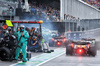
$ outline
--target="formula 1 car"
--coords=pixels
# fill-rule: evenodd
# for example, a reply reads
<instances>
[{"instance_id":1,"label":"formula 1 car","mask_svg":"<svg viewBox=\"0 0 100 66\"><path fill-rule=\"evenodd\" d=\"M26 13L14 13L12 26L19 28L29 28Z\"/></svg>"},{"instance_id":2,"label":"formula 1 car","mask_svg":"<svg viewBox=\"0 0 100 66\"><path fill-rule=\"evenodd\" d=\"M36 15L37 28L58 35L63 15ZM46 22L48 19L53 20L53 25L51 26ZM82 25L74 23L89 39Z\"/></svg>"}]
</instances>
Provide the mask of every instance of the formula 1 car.
<instances>
[{"instance_id":1,"label":"formula 1 car","mask_svg":"<svg viewBox=\"0 0 100 66\"><path fill-rule=\"evenodd\" d=\"M95 45L94 47L94 43L90 42L76 41L70 41L68 45L66 47L66 55L87 55L95 57L97 52L96 47Z\"/></svg>"},{"instance_id":2,"label":"formula 1 car","mask_svg":"<svg viewBox=\"0 0 100 66\"><path fill-rule=\"evenodd\" d=\"M49 41L49 45L53 47L57 46L57 47L61 46L65 46L66 42L67 41L65 37L57 36L55 37L53 37L52 40Z\"/></svg>"}]
</instances>

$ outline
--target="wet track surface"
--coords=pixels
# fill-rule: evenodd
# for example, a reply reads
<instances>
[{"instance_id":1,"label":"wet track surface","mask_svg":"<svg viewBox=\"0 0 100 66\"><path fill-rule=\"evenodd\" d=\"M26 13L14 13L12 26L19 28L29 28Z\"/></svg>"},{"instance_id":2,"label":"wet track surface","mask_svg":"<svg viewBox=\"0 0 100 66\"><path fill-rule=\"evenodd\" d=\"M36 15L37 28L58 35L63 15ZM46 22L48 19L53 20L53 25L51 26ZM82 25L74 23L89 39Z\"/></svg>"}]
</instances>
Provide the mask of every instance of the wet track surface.
<instances>
[{"instance_id":1,"label":"wet track surface","mask_svg":"<svg viewBox=\"0 0 100 66\"><path fill-rule=\"evenodd\" d=\"M96 57L84 56L66 56L66 54L64 54L46 63L40 66L100 66L100 50L99 52L98 50L97 55Z\"/></svg>"},{"instance_id":2,"label":"wet track surface","mask_svg":"<svg viewBox=\"0 0 100 66\"><path fill-rule=\"evenodd\" d=\"M66 56L66 54L64 53L57 57L50 59L46 60L43 64L38 64L41 66L100 66L100 51L97 51L97 56L96 57L84 56ZM14 62L4 62L0 61L0 66L8 66L12 64L14 64ZM33 55L32 53L33 57L39 55L41 55L41 53L33 53ZM63 51L65 50L63 49L62 49ZM20 65L18 66L23 66L21 65ZM29 65L27 66L31 66L31 65ZM32 66L35 66L33 64ZM61 50L60 52L62 52ZM15 66L17 66L16 64ZM28 65L24 65L26 66ZM59 51L59 50L58 49L58 51ZM53 52L53 54L54 54L54 53ZM47 61L47 62L46 63L46 61Z\"/></svg>"},{"instance_id":3,"label":"wet track surface","mask_svg":"<svg viewBox=\"0 0 100 66\"><path fill-rule=\"evenodd\" d=\"M15 64L15 62L13 60L12 62L8 61L0 61L0 66L9 66L13 64ZM32 53L32 57L42 54L43 53Z\"/></svg>"}]
</instances>

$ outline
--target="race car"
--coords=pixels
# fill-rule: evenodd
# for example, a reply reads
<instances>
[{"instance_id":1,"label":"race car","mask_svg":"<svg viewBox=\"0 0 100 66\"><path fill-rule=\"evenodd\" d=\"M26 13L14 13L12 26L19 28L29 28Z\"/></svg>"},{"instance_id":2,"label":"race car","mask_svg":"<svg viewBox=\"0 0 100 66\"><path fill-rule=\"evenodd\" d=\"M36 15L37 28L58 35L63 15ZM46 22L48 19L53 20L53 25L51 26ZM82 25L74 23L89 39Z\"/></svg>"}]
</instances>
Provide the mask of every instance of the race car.
<instances>
[{"instance_id":1,"label":"race car","mask_svg":"<svg viewBox=\"0 0 100 66\"><path fill-rule=\"evenodd\" d=\"M66 55L87 55L95 57L97 53L96 46L93 45L95 44L91 42L77 41L70 41L68 45L66 47Z\"/></svg>"},{"instance_id":2,"label":"race car","mask_svg":"<svg viewBox=\"0 0 100 66\"><path fill-rule=\"evenodd\" d=\"M53 37L49 42L49 45L55 47L65 46L67 39L65 37L61 36L55 36L57 37Z\"/></svg>"}]
</instances>

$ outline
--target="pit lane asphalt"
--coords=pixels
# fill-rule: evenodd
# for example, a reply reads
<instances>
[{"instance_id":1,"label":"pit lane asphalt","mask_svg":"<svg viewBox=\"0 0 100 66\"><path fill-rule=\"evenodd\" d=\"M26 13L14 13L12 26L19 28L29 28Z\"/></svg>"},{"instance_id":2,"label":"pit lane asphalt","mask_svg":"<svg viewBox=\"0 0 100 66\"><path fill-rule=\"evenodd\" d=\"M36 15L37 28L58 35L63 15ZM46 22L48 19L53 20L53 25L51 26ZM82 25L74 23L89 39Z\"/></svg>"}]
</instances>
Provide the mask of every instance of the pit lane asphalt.
<instances>
[{"instance_id":1,"label":"pit lane asphalt","mask_svg":"<svg viewBox=\"0 0 100 66\"><path fill-rule=\"evenodd\" d=\"M84 56L66 56L66 54L64 54L48 62L41 65L39 66L100 66L100 51L97 51L97 56L96 57Z\"/></svg>"},{"instance_id":2,"label":"pit lane asphalt","mask_svg":"<svg viewBox=\"0 0 100 66\"><path fill-rule=\"evenodd\" d=\"M84 56L66 56L66 54L64 54L47 62L39 66L100 66L100 49L98 52L97 50L97 54L96 57ZM10 66L8 65L14 64L14 62L10 62L6 61L7 62L3 61L0 61L0 66ZM43 53L32 53L32 57L42 54ZM52 49L56 49L54 46Z\"/></svg>"},{"instance_id":3,"label":"pit lane asphalt","mask_svg":"<svg viewBox=\"0 0 100 66\"><path fill-rule=\"evenodd\" d=\"M11 61L13 62L7 61L1 61L0 59L0 66L8 66L14 64L16 62ZM43 52L39 53L35 53L33 52L31 53L32 57L39 56L37 55L43 54ZM53 50L57 48L55 47L50 47L50 49L54 49Z\"/></svg>"}]
</instances>

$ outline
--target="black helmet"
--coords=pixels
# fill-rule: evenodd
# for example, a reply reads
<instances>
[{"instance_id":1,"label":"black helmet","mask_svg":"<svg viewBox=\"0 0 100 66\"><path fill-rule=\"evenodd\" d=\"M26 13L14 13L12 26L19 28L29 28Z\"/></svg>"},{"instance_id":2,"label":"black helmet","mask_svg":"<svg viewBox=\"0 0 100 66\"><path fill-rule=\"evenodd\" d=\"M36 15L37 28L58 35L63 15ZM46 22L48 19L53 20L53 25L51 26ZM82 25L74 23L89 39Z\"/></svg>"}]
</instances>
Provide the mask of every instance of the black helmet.
<instances>
[{"instance_id":1,"label":"black helmet","mask_svg":"<svg viewBox=\"0 0 100 66\"><path fill-rule=\"evenodd\" d=\"M35 27L32 27L31 30L34 31L35 31Z\"/></svg>"},{"instance_id":2,"label":"black helmet","mask_svg":"<svg viewBox=\"0 0 100 66\"><path fill-rule=\"evenodd\" d=\"M11 27L8 27L8 31L11 31Z\"/></svg>"},{"instance_id":3,"label":"black helmet","mask_svg":"<svg viewBox=\"0 0 100 66\"><path fill-rule=\"evenodd\" d=\"M38 36L39 35L38 31L35 31L35 36Z\"/></svg>"},{"instance_id":4,"label":"black helmet","mask_svg":"<svg viewBox=\"0 0 100 66\"><path fill-rule=\"evenodd\" d=\"M35 36L33 36L32 39L35 40L38 38Z\"/></svg>"},{"instance_id":5,"label":"black helmet","mask_svg":"<svg viewBox=\"0 0 100 66\"><path fill-rule=\"evenodd\" d=\"M32 29L36 28L34 27L30 28Z\"/></svg>"},{"instance_id":6,"label":"black helmet","mask_svg":"<svg viewBox=\"0 0 100 66\"><path fill-rule=\"evenodd\" d=\"M30 30L27 26L25 29L26 31L30 31Z\"/></svg>"}]
</instances>

